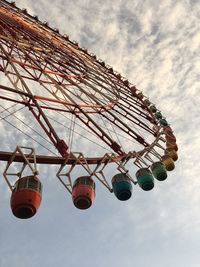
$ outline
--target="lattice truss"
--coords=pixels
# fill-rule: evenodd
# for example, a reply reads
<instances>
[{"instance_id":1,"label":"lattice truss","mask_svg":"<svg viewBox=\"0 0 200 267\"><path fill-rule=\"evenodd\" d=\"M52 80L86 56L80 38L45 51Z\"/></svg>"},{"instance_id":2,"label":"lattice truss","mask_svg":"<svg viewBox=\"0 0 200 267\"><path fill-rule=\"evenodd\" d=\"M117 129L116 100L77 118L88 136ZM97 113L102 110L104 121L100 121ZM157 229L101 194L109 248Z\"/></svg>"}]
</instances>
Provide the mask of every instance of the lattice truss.
<instances>
[{"instance_id":1,"label":"lattice truss","mask_svg":"<svg viewBox=\"0 0 200 267\"><path fill-rule=\"evenodd\" d=\"M62 164L57 176L70 192L71 180L70 174L65 172L68 182L62 180L64 166L71 164L72 168L77 165L81 165L85 167L90 175L96 176L106 186L111 189L103 174L103 170L107 164L113 162L117 164L117 168L122 172L129 172L124 166L132 162L138 167L149 167L155 160L161 160L165 150L165 141L163 127L159 118L152 109L153 105L146 96L131 83L93 54L82 48L75 42L71 41L68 36L60 34L58 30L50 28L47 23L40 22L37 17L30 16L26 10L21 10L14 5L2 0L0 4L0 96L1 100L0 109L0 122L7 127L15 128L17 136L25 146L34 143L38 152L36 159L40 163ZM11 154L1 151L0 159L8 160ZM15 159L20 161L20 154ZM88 166L94 164L94 169Z\"/></svg>"}]
</instances>

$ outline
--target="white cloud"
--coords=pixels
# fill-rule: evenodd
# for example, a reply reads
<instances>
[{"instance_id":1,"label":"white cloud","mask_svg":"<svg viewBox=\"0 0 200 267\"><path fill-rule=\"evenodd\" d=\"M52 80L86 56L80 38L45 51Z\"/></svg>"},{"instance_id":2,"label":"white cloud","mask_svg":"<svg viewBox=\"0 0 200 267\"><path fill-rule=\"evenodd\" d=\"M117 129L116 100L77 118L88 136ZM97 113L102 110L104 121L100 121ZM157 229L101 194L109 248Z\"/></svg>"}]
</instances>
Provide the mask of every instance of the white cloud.
<instances>
[{"instance_id":1,"label":"white cloud","mask_svg":"<svg viewBox=\"0 0 200 267\"><path fill-rule=\"evenodd\" d=\"M19 0L15 2L21 7L25 7L33 14L38 14L40 19L48 21L55 27L60 28L62 33L67 33L107 62L124 74L154 102L167 118L175 130L179 147L179 160L176 165L176 169L164 183L157 183L154 191L147 193L141 191L138 187L134 187L132 199L125 203L119 202L98 183L98 194L96 203L92 209L82 213L73 208L70 197L54 179L55 174L47 167L43 170L42 177L46 186L43 206L36 218L27 222L18 221L10 215L8 195L4 185L2 209L0 221L2 231L0 237L3 252L0 257L1 266L11 267L14 262L21 267L27 263L31 267L39 263L45 266L53 266L61 264L66 261L71 266L77 266L77 259L82 261L82 266L115 266L141 266L184 267L189 266L194 267L198 266L199 228L200 217L199 212L199 153L200 147L199 100L199 73L200 69L199 60L200 44L199 27L199 15L200 5L198 1L163 1L159 3L155 0L149 1L105 1L58 1L54 4L44 0L38 2ZM20 254L28 254L32 261L28 263L28 258L20 259Z\"/></svg>"}]
</instances>

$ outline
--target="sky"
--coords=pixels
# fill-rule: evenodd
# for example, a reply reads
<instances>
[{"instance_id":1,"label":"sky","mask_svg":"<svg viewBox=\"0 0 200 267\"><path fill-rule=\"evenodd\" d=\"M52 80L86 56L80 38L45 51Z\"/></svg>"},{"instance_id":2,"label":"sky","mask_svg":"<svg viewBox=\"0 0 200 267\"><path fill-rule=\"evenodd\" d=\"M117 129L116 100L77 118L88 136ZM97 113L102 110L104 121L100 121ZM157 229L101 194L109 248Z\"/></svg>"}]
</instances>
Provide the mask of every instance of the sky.
<instances>
[{"instance_id":1,"label":"sky","mask_svg":"<svg viewBox=\"0 0 200 267\"><path fill-rule=\"evenodd\" d=\"M168 119L174 130L179 148L179 160L176 164L176 168L164 182L157 182L154 190L147 192L142 191L138 186L134 187L132 198L126 202L120 202L99 183L97 187L97 197L94 206L86 211L80 211L73 206L70 196L56 178L56 167L40 166L40 175L43 181L43 201L37 215L29 220L18 220L11 214L8 189L3 178L1 182L0 211L0 267L33 267L40 266L47 267L64 266L75 267L79 266L132 267L197 267L200 263L199 249L200 245L200 211L199 207L200 199L199 189L200 185L199 175L200 127L199 111L200 95L199 91L200 83L200 2L196 0L170 0L160 1L154 0L138 1L104 0L97 1L87 0L59 0L52 2L45 0L32 1L28 0L16 0L16 5L22 8L26 8L30 14L38 14L40 21L48 21L53 28L59 28L62 34L68 34L72 40L79 42L82 47L86 47L126 77L139 88L150 98ZM1 163L1 172L5 164Z\"/></svg>"}]
</instances>

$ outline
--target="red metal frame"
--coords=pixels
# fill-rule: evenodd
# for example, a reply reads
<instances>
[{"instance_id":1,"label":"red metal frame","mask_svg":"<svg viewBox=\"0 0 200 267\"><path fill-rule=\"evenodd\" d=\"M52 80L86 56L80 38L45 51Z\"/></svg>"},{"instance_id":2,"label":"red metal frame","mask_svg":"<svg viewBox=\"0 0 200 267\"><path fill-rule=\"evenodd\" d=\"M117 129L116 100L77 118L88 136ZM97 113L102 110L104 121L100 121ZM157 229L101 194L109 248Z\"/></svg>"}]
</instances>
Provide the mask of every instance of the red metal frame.
<instances>
[{"instance_id":1,"label":"red metal frame","mask_svg":"<svg viewBox=\"0 0 200 267\"><path fill-rule=\"evenodd\" d=\"M1 99L25 105L36 119L45 133L60 153L63 158L69 157L69 162L73 162L73 159L70 160L68 146L64 140L60 139L55 129L45 114L45 110L52 110L71 113L87 128L98 137L109 147L116 153L115 160L121 160L127 156L127 152L125 152L118 141L113 139L98 123L98 120L94 118L95 114L99 114L108 122L138 143L145 149L150 146L149 142L137 132L137 127L156 138L159 134L159 129L156 127L158 123L149 109L140 98L136 94L136 89L132 90L128 81L123 80L121 76L113 72L112 68L107 68L103 61L97 61L95 57L72 42L36 19L9 3L3 0L0 12L0 28L2 32L0 36L0 48L1 52L0 57L2 61L0 64L0 71L5 73L13 85L13 89L4 85L0 85L0 90L11 92L19 97L15 99L2 94L0 96ZM26 82L29 80L39 82L40 86L48 93L48 96L34 94L29 88ZM52 157L39 156L38 159L41 163L56 162L61 162L63 159L56 160ZM0 151L0 160L6 160L9 156L9 154ZM88 158L90 164L97 163L101 158ZM40 103L42 101L54 104L58 106L49 106ZM122 118L129 119L130 125L124 122ZM136 130L135 130L131 125L135 124ZM58 98L57 91L61 95ZM15 81L13 77L17 77Z\"/></svg>"}]
</instances>

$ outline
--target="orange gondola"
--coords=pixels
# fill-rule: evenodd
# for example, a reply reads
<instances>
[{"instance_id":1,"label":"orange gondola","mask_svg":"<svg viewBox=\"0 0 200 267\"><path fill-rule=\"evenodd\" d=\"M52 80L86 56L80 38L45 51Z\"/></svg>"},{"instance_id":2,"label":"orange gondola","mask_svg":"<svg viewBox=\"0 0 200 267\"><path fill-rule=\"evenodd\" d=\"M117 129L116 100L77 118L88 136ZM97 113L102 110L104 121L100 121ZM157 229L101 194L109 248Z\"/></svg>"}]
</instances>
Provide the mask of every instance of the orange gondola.
<instances>
[{"instance_id":1,"label":"orange gondola","mask_svg":"<svg viewBox=\"0 0 200 267\"><path fill-rule=\"evenodd\" d=\"M11 197L11 207L13 214L17 217L21 219L26 219L31 217L34 216L38 209L40 205L42 196L41 197L42 191L42 186L40 181L39 180L36 176L25 176L27 177L23 177L16 181Z\"/></svg>"},{"instance_id":2,"label":"orange gondola","mask_svg":"<svg viewBox=\"0 0 200 267\"><path fill-rule=\"evenodd\" d=\"M176 142L176 138L174 134L172 133L166 133L165 136L166 141L169 142Z\"/></svg>"},{"instance_id":3,"label":"orange gondola","mask_svg":"<svg viewBox=\"0 0 200 267\"><path fill-rule=\"evenodd\" d=\"M92 180L90 176L83 176L78 178L77 178L73 186L72 193L72 197L74 205L79 209L88 209L93 203L96 195L95 190L95 184L93 180Z\"/></svg>"},{"instance_id":4,"label":"orange gondola","mask_svg":"<svg viewBox=\"0 0 200 267\"><path fill-rule=\"evenodd\" d=\"M167 142L166 145L167 148L172 149L176 151L178 151L178 145L174 142Z\"/></svg>"},{"instance_id":5,"label":"orange gondola","mask_svg":"<svg viewBox=\"0 0 200 267\"><path fill-rule=\"evenodd\" d=\"M177 161L178 159L178 155L176 151L172 148L168 148L165 150L165 154L172 158L174 160L172 161Z\"/></svg>"}]
</instances>

